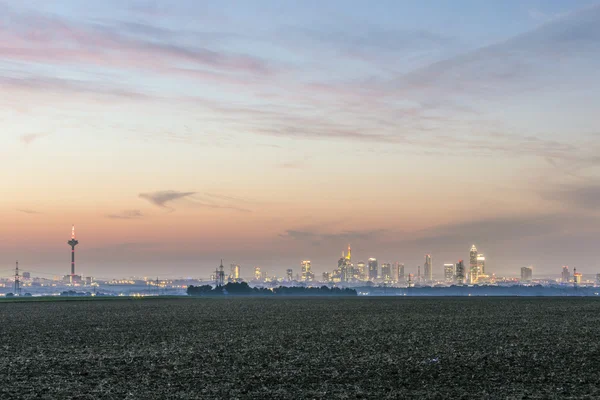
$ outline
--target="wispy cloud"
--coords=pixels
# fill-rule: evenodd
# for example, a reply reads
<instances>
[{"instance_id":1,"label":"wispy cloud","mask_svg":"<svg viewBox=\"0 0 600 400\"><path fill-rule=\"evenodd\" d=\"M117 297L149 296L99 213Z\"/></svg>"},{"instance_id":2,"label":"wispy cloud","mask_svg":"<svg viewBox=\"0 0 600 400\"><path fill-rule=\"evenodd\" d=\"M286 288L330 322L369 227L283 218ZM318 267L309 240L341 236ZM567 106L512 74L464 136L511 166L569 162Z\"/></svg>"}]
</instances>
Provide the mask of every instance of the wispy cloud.
<instances>
[{"instance_id":1,"label":"wispy cloud","mask_svg":"<svg viewBox=\"0 0 600 400\"><path fill-rule=\"evenodd\" d=\"M41 213L41 212L35 210L29 209L17 209L16 211L27 214L32 215L42 214Z\"/></svg>"},{"instance_id":2,"label":"wispy cloud","mask_svg":"<svg viewBox=\"0 0 600 400\"><path fill-rule=\"evenodd\" d=\"M361 241L372 240L377 238L384 234L387 230L382 229L376 230L346 230L338 232L328 233L321 232L310 230L294 229L290 229L279 235L279 237L309 243L314 245L347 243L354 241Z\"/></svg>"},{"instance_id":3,"label":"wispy cloud","mask_svg":"<svg viewBox=\"0 0 600 400\"><path fill-rule=\"evenodd\" d=\"M144 217L143 213L139 210L125 210L119 213L106 215L108 216L105 216L110 219L124 219L129 220L136 219L140 219Z\"/></svg>"},{"instance_id":4,"label":"wispy cloud","mask_svg":"<svg viewBox=\"0 0 600 400\"><path fill-rule=\"evenodd\" d=\"M197 193L195 192L182 192L170 190L161 191L146 193L142 193L138 196L148 201L156 206L163 208L169 208L168 204L175 201L189 197Z\"/></svg>"},{"instance_id":5,"label":"wispy cloud","mask_svg":"<svg viewBox=\"0 0 600 400\"><path fill-rule=\"evenodd\" d=\"M20 136L20 140L26 145L29 145L34 142L48 135L46 134L28 134Z\"/></svg>"}]
</instances>

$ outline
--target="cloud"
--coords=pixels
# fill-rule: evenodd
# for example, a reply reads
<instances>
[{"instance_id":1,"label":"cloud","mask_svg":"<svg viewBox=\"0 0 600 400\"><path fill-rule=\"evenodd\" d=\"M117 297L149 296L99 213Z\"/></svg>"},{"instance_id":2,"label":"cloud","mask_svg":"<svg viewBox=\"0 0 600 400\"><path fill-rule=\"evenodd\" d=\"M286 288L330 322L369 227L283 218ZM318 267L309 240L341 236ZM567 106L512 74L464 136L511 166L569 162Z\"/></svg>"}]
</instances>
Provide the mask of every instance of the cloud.
<instances>
[{"instance_id":1,"label":"cloud","mask_svg":"<svg viewBox=\"0 0 600 400\"><path fill-rule=\"evenodd\" d=\"M587 180L577 183L560 185L549 189L542 190L540 194L544 199L561 203L570 210L579 210L577 209L596 211L600 209L600 182Z\"/></svg>"},{"instance_id":2,"label":"cloud","mask_svg":"<svg viewBox=\"0 0 600 400\"><path fill-rule=\"evenodd\" d=\"M282 238L305 242L315 245L333 245L355 241L364 241L376 239L388 231L383 229L375 230L348 230L332 233L324 233L311 230L302 230L290 229L279 235Z\"/></svg>"},{"instance_id":3,"label":"cloud","mask_svg":"<svg viewBox=\"0 0 600 400\"><path fill-rule=\"evenodd\" d=\"M167 204L174 201L192 196L197 192L181 192L170 190L166 190L164 191L160 191L148 193L143 193L139 194L139 197L144 199L157 206L163 208L169 208Z\"/></svg>"},{"instance_id":4,"label":"cloud","mask_svg":"<svg viewBox=\"0 0 600 400\"><path fill-rule=\"evenodd\" d=\"M156 35L161 28L148 25L128 25L80 21L76 22L54 15L37 12L14 12L9 9L4 19L0 19L0 54L4 59L29 62L40 62L54 64L85 64L106 67L124 67L161 73L177 67L188 66L193 69L206 68L221 71L254 75L270 75L274 69L265 61L253 56L222 51L218 51L192 44L172 41L156 40Z\"/></svg>"},{"instance_id":5,"label":"cloud","mask_svg":"<svg viewBox=\"0 0 600 400\"><path fill-rule=\"evenodd\" d=\"M139 195L139 197L147 200L159 207L173 209L168 207L168 203L182 199L189 199L189 205L191 206L218 209L232 210L245 213L252 212L239 204L245 202L241 199L234 197L207 193L203 194L199 194L196 192L181 192L169 190L149 193L143 193ZM215 199L223 201L217 202L216 203Z\"/></svg>"},{"instance_id":6,"label":"cloud","mask_svg":"<svg viewBox=\"0 0 600 400\"><path fill-rule=\"evenodd\" d=\"M140 219L144 217L143 213L139 210L125 210L120 213L107 215L106 217L110 219L125 219L129 220L134 219Z\"/></svg>"},{"instance_id":7,"label":"cloud","mask_svg":"<svg viewBox=\"0 0 600 400\"><path fill-rule=\"evenodd\" d=\"M46 134L28 134L20 136L20 140L26 145L29 145L34 142L48 135Z\"/></svg>"},{"instance_id":8,"label":"cloud","mask_svg":"<svg viewBox=\"0 0 600 400\"><path fill-rule=\"evenodd\" d=\"M42 214L41 213L41 212L29 209L17 209L16 211L27 214L32 215Z\"/></svg>"}]
</instances>

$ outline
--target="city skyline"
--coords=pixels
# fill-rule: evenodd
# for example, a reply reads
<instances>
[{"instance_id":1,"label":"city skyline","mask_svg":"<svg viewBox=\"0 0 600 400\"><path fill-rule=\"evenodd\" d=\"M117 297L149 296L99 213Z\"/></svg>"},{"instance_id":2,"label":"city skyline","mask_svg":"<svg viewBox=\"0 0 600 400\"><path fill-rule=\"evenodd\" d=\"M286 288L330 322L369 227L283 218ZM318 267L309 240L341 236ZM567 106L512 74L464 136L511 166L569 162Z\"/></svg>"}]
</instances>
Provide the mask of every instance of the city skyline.
<instances>
[{"instance_id":1,"label":"city skyline","mask_svg":"<svg viewBox=\"0 0 600 400\"><path fill-rule=\"evenodd\" d=\"M507 1L492 7L472 0L447 3L368 1L289 4L266 0L258 3L181 1L167 8L150 1L93 3L74 0L58 3L35 0L0 2L0 88L6 95L0 100L2 181L5 190L0 198L0 265L10 270L17 258L25 269L66 274L69 261L64 239L73 222L77 227L77 273L88 276L173 275L177 276L210 275L222 257L227 265L240 263L243 276L257 266L283 276L288 267L298 271L301 260L311 260L314 274L334 269L341 249L352 243L353 262L405 263L406 273L424 272L424 254L433 255L433 276L443 277L443 264L463 260L466 274L471 268L467 245L478 244L482 265L497 274L519 276L522 268L533 265L536 275L556 275L564 264L588 273L596 272L600 234L600 161L595 104L600 103L600 5L593 1Z\"/></svg>"}]
</instances>

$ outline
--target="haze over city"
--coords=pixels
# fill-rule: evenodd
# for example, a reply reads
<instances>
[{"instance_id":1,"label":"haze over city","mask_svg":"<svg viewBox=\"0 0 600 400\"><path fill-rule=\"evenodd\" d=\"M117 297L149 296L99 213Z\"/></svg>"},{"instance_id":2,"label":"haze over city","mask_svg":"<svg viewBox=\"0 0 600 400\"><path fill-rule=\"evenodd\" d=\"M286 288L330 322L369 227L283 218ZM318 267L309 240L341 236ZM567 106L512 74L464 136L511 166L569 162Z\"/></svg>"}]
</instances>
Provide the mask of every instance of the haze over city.
<instances>
[{"instance_id":1,"label":"haze over city","mask_svg":"<svg viewBox=\"0 0 600 400\"><path fill-rule=\"evenodd\" d=\"M487 4L477 1L429 2L420 1L236 2L232 1L122 2L0 0L0 152L2 191L0 198L0 258L7 269L18 259L23 269L68 274L70 258L68 245L72 223L77 226L77 271L86 276L117 276L167 274L175 276L208 276L220 262L240 264L249 276L256 265L280 275L309 258L316 273L332 270L350 242L354 260L404 263L411 273L431 253L435 273L441 277L444 264L468 258L472 243L485 252L488 269L499 275L519 275L521 267L533 265L536 274L559 274L563 264L587 273L597 273L600 205L598 105L600 101L600 6L594 1L509 1Z\"/></svg>"}]
</instances>

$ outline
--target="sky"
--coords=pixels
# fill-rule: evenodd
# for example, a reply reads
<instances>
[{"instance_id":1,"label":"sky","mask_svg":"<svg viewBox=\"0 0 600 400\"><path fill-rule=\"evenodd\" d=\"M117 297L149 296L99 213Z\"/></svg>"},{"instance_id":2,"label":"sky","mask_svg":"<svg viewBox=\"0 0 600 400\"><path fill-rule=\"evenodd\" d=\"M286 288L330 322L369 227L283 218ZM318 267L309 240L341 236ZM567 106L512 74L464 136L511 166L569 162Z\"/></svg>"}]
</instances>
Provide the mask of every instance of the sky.
<instances>
[{"instance_id":1,"label":"sky","mask_svg":"<svg viewBox=\"0 0 600 400\"><path fill-rule=\"evenodd\" d=\"M302 260L310 259L317 275L335 268L342 251L351 243L354 261L404 262L407 273L415 273L427 253L433 255L434 275L442 276L444 264L468 258L472 243L487 257L487 270L500 275L517 275L523 266L534 265L534 275L559 274L562 264L589 274L600 272L598 245L600 241L600 2L578 0L456 1L365 1L337 0L290 2L271 0L170 1L0 0L0 270L10 269L18 258L22 269L43 277L70 273L69 241L72 223L77 231L77 272L85 276L167 276L208 277L220 262L241 264L242 276L251 276L256 265L281 276L288 267L298 271Z\"/></svg>"}]
</instances>

